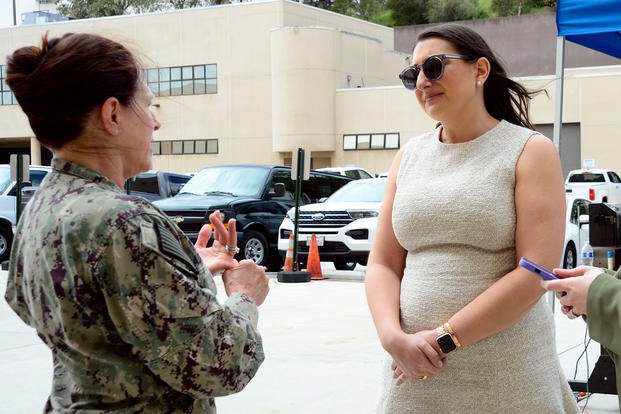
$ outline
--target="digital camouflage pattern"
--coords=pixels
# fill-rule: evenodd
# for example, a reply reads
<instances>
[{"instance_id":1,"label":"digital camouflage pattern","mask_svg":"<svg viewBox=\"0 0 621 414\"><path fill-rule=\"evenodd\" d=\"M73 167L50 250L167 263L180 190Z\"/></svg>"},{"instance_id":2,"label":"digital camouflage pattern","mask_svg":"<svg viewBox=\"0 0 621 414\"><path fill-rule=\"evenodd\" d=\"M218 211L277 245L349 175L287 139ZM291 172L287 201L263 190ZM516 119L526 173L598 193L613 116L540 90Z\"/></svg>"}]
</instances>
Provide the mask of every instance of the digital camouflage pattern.
<instances>
[{"instance_id":1,"label":"digital camouflage pattern","mask_svg":"<svg viewBox=\"0 0 621 414\"><path fill-rule=\"evenodd\" d=\"M257 330L258 311L253 301L244 294L234 294L222 306L216 301L216 285L189 240L167 216L143 199L125 194L112 182L94 171L60 159L53 159L53 169L29 203L19 223L12 251L6 300L24 322L36 329L40 337L52 350L54 362L53 388L44 412L72 413L87 410L91 412L137 413L211 413L216 411L213 398L238 392L251 380L264 358L261 338Z\"/></svg>"}]
</instances>

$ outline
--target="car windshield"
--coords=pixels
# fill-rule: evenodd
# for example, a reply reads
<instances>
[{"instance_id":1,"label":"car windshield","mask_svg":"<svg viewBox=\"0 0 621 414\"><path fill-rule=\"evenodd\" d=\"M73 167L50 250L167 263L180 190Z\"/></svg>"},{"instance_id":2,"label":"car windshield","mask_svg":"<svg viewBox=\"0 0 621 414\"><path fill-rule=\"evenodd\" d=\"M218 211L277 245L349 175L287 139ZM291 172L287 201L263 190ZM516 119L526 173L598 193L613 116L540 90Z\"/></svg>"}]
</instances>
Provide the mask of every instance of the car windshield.
<instances>
[{"instance_id":1,"label":"car windshield","mask_svg":"<svg viewBox=\"0 0 621 414\"><path fill-rule=\"evenodd\" d=\"M587 183L600 182L605 182L605 179L603 174L595 173L582 173L578 174L573 174L569 179L570 184L571 183L585 182Z\"/></svg>"},{"instance_id":2,"label":"car windshield","mask_svg":"<svg viewBox=\"0 0 621 414\"><path fill-rule=\"evenodd\" d=\"M327 202L381 202L383 197L386 181L354 181L345 185L328 198Z\"/></svg>"},{"instance_id":3,"label":"car windshield","mask_svg":"<svg viewBox=\"0 0 621 414\"><path fill-rule=\"evenodd\" d=\"M0 167L0 193L4 192L10 183L11 182L10 177L10 168L8 167Z\"/></svg>"},{"instance_id":4,"label":"car windshield","mask_svg":"<svg viewBox=\"0 0 621 414\"><path fill-rule=\"evenodd\" d=\"M214 195L249 196L258 196L264 187L269 170L266 168L256 167L222 166L224 167L210 167L203 170L190 179L179 194Z\"/></svg>"}]
</instances>

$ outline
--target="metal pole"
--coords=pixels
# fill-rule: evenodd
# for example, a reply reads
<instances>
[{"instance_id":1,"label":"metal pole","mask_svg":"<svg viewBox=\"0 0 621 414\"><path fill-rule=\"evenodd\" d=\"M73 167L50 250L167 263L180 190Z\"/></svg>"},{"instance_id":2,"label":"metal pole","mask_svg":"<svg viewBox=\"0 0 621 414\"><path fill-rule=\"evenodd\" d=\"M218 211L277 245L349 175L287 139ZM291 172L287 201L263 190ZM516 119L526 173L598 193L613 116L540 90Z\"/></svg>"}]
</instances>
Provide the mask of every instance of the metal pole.
<instances>
[{"instance_id":1,"label":"metal pole","mask_svg":"<svg viewBox=\"0 0 621 414\"><path fill-rule=\"evenodd\" d=\"M301 190L302 182L304 171L304 149L298 147L297 160L297 172L295 192L295 205L294 228L294 250L293 254L294 266L294 270L299 271L300 269L298 258L298 233L299 215L299 211L301 195Z\"/></svg>"},{"instance_id":2,"label":"metal pole","mask_svg":"<svg viewBox=\"0 0 621 414\"><path fill-rule=\"evenodd\" d=\"M553 132L553 141L560 154L560 142L562 122L563 106L564 69L564 58L565 40L564 36L557 36L556 53L556 71L555 110L555 114Z\"/></svg>"},{"instance_id":3,"label":"metal pole","mask_svg":"<svg viewBox=\"0 0 621 414\"><path fill-rule=\"evenodd\" d=\"M131 194L131 191L133 182L133 178L130 178L125 181L125 190L127 195Z\"/></svg>"},{"instance_id":4,"label":"metal pole","mask_svg":"<svg viewBox=\"0 0 621 414\"><path fill-rule=\"evenodd\" d=\"M19 221L22 211L22 199L23 177L23 154L17 154L17 162L16 197L16 226Z\"/></svg>"},{"instance_id":5,"label":"metal pole","mask_svg":"<svg viewBox=\"0 0 621 414\"><path fill-rule=\"evenodd\" d=\"M16 26L17 26L16 15L16 4L15 0L12 1L13 9L13 25Z\"/></svg>"},{"instance_id":6,"label":"metal pole","mask_svg":"<svg viewBox=\"0 0 621 414\"><path fill-rule=\"evenodd\" d=\"M555 113L553 131L553 142L560 156L561 152L560 140L561 136L563 109L563 98L564 76L564 60L565 40L564 36L557 36L556 51L556 70L555 109ZM555 308L555 293L550 291L548 295L552 313L554 314Z\"/></svg>"}]
</instances>

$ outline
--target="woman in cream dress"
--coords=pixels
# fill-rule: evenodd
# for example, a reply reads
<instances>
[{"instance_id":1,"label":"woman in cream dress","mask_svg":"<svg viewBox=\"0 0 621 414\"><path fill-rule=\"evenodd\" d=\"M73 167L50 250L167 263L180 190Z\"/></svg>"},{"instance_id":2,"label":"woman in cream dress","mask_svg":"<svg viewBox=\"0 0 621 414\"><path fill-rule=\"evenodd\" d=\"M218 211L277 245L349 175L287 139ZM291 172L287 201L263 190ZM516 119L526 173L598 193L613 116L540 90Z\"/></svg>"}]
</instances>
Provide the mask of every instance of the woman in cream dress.
<instances>
[{"instance_id":1,"label":"woman in cream dress","mask_svg":"<svg viewBox=\"0 0 621 414\"><path fill-rule=\"evenodd\" d=\"M410 140L396 156L391 167L375 240L367 268L366 285L368 302L383 347L388 352L383 389L378 411L385 413L574 413L578 410L556 355L553 319L541 296L544 292L537 277L516 265L521 255L549 268L557 266L561 255L564 230L564 188L559 156L551 141L534 131L528 117L527 103L532 94L510 79L482 37L466 27L450 24L433 27L419 35L412 57L412 65L400 74L405 86L413 91L425 113L442 124L434 130Z\"/></svg>"}]
</instances>

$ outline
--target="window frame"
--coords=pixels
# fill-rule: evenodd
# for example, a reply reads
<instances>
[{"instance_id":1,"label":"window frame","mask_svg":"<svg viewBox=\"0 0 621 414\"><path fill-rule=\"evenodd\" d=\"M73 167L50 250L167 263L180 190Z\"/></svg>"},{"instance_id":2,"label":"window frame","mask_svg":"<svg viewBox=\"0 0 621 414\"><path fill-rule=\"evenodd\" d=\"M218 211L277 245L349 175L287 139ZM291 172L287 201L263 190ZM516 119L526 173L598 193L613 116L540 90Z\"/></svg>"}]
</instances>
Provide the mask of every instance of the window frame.
<instances>
[{"instance_id":1,"label":"window frame","mask_svg":"<svg viewBox=\"0 0 621 414\"><path fill-rule=\"evenodd\" d=\"M151 142L151 147L152 155L156 156L163 155L214 155L219 154L219 138L213 138L211 139L191 139L159 140ZM204 146L204 152L197 152L197 145L200 141ZM175 150L174 147L180 143L181 147L181 150ZM209 146L213 147L215 144L215 151L209 151ZM187 147L191 144L191 151L186 151ZM169 148L170 152L165 153Z\"/></svg>"},{"instance_id":2,"label":"window frame","mask_svg":"<svg viewBox=\"0 0 621 414\"><path fill-rule=\"evenodd\" d=\"M148 85L156 97L173 96L205 95L218 93L218 63L205 63L179 66L161 67L145 68L145 75Z\"/></svg>"},{"instance_id":3,"label":"window frame","mask_svg":"<svg viewBox=\"0 0 621 414\"><path fill-rule=\"evenodd\" d=\"M400 136L400 132L372 132L370 133L346 134L341 135L343 136L342 147L343 151L368 151L399 150L401 147ZM388 135L396 135L397 141L397 147L386 147L387 139ZM373 147L373 138L378 136L383 136L383 147ZM354 148L346 148L346 141L352 137L354 137ZM360 147L360 137L368 138L368 147Z\"/></svg>"},{"instance_id":4,"label":"window frame","mask_svg":"<svg viewBox=\"0 0 621 414\"><path fill-rule=\"evenodd\" d=\"M0 106L18 105L18 104L14 94L6 82L7 70L5 65L0 65Z\"/></svg>"}]
</instances>

